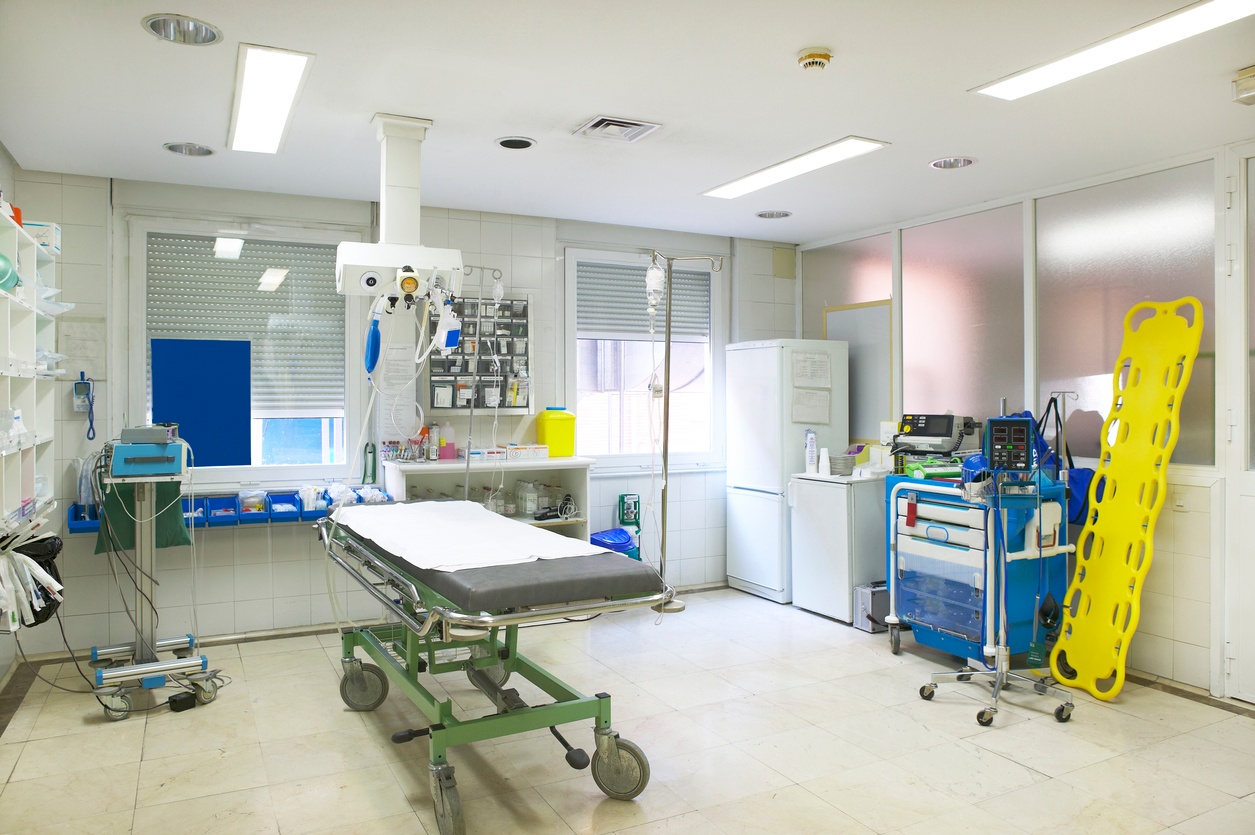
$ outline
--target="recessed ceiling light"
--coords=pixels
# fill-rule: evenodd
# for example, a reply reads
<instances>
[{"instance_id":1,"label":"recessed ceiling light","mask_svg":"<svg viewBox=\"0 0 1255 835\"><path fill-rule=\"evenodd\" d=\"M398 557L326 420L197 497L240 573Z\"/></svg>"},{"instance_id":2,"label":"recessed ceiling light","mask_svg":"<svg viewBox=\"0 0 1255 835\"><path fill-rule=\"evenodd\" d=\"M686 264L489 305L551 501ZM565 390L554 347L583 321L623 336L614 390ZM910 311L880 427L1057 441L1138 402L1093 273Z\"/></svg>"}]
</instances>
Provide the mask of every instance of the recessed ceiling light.
<instances>
[{"instance_id":1,"label":"recessed ceiling light","mask_svg":"<svg viewBox=\"0 0 1255 835\"><path fill-rule=\"evenodd\" d=\"M516 136L498 138L495 142L503 148L516 150L529 148L536 144L534 140L526 137Z\"/></svg>"},{"instance_id":2,"label":"recessed ceiling light","mask_svg":"<svg viewBox=\"0 0 1255 835\"><path fill-rule=\"evenodd\" d=\"M218 42L223 38L219 29L205 22L185 16L164 13L147 16L142 21L143 28L162 40L183 45L210 45Z\"/></svg>"},{"instance_id":3,"label":"recessed ceiling light","mask_svg":"<svg viewBox=\"0 0 1255 835\"><path fill-rule=\"evenodd\" d=\"M311 54L241 43L237 60L236 87L228 143L231 150L275 154L281 147L294 110L294 106L308 74L312 58Z\"/></svg>"},{"instance_id":4,"label":"recessed ceiling light","mask_svg":"<svg viewBox=\"0 0 1255 835\"><path fill-rule=\"evenodd\" d=\"M260 280L258 288L259 291L274 292L283 281L290 270L286 268L267 268L264 272Z\"/></svg>"},{"instance_id":5,"label":"recessed ceiling light","mask_svg":"<svg viewBox=\"0 0 1255 835\"><path fill-rule=\"evenodd\" d=\"M882 148L889 143L851 136L723 185L704 193L704 196L732 199L817 169Z\"/></svg>"},{"instance_id":6,"label":"recessed ceiling light","mask_svg":"<svg viewBox=\"0 0 1255 835\"><path fill-rule=\"evenodd\" d=\"M763 219L780 219L788 217L792 215L792 212L783 210L767 210L755 213L757 217Z\"/></svg>"},{"instance_id":7,"label":"recessed ceiling light","mask_svg":"<svg viewBox=\"0 0 1255 835\"><path fill-rule=\"evenodd\" d=\"M213 154L213 150L206 146L195 143L187 142L173 142L164 144L164 148L172 153L183 156L196 157L206 157Z\"/></svg>"},{"instance_id":8,"label":"recessed ceiling light","mask_svg":"<svg viewBox=\"0 0 1255 835\"><path fill-rule=\"evenodd\" d=\"M224 237L216 237L214 244L214 254L217 259L238 260L240 257L244 240L240 238Z\"/></svg>"},{"instance_id":9,"label":"recessed ceiling light","mask_svg":"<svg viewBox=\"0 0 1255 835\"><path fill-rule=\"evenodd\" d=\"M1002 80L974 89L979 93L1007 100L1014 100L1099 70L1255 14L1255 0L1210 0L1193 4L1178 12L1159 18L1081 50L1059 60L1017 73Z\"/></svg>"},{"instance_id":10,"label":"recessed ceiling light","mask_svg":"<svg viewBox=\"0 0 1255 835\"><path fill-rule=\"evenodd\" d=\"M975 163L975 159L967 157L948 157L934 160L928 164L935 169L942 170L952 170L967 167Z\"/></svg>"}]
</instances>

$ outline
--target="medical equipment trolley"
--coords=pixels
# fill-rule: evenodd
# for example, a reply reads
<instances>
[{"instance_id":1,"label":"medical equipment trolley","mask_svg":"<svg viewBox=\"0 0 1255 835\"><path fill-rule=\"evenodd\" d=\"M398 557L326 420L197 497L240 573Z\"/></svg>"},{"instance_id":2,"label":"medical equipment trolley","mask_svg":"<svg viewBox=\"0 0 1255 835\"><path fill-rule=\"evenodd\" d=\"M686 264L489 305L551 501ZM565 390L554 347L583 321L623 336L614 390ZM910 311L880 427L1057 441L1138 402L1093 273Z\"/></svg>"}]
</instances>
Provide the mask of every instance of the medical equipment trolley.
<instances>
[{"instance_id":1,"label":"medical equipment trolley","mask_svg":"<svg viewBox=\"0 0 1255 835\"><path fill-rule=\"evenodd\" d=\"M1046 669L1044 649L1048 634L1058 626L1067 579L1067 527L1063 519L1066 497L1064 485L1036 475L1028 480L991 481L986 491L972 490L975 485L891 475L886 482L887 571L890 609L887 620L892 652L900 652L901 633L907 626L918 643L966 659L969 666L955 672L938 673L919 690L922 698L931 700L939 678L989 680L993 687L993 703L977 714L979 724L991 724L1000 689L1015 679L1031 682L1037 693L1054 695L1063 702L1055 712L1056 720L1066 721L1073 709L1068 695L1044 682L1044 672L1031 677L1010 673L1010 656L1028 653L1030 667Z\"/></svg>"}]
</instances>

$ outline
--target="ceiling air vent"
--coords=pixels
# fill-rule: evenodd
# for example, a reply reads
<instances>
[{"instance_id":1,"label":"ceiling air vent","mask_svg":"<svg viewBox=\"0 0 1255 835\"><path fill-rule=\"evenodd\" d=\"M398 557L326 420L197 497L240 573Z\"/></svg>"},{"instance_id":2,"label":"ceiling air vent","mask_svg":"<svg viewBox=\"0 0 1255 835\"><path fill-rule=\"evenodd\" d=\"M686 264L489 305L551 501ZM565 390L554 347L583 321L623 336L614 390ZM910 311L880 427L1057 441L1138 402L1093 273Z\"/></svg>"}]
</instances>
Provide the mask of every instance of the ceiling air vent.
<instances>
[{"instance_id":1,"label":"ceiling air vent","mask_svg":"<svg viewBox=\"0 0 1255 835\"><path fill-rule=\"evenodd\" d=\"M628 119L599 116L585 124L575 131L575 135L617 142L632 143L644 137L662 126L658 124Z\"/></svg>"}]
</instances>

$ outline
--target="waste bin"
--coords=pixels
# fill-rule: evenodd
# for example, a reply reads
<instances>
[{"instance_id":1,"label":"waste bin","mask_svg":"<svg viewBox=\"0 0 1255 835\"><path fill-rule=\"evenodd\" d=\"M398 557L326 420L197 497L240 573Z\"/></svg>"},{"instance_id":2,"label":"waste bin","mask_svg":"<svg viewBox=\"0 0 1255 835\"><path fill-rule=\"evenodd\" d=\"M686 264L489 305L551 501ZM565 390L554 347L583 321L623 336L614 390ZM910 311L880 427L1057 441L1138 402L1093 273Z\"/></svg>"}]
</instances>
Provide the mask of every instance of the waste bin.
<instances>
[{"instance_id":1,"label":"waste bin","mask_svg":"<svg viewBox=\"0 0 1255 835\"><path fill-rule=\"evenodd\" d=\"M633 559L640 560L639 549L634 543L632 534L624 528L616 528L590 534L590 543L611 551L625 554Z\"/></svg>"}]
</instances>

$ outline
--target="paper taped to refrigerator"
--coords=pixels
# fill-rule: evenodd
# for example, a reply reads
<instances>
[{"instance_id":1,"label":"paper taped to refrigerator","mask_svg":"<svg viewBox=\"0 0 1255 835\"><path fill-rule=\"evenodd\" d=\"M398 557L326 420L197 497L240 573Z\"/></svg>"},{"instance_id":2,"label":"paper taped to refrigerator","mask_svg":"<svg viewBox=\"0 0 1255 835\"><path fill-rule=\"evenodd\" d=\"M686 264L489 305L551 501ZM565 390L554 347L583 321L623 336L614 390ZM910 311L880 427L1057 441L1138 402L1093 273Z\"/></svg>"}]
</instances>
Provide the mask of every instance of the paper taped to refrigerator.
<instances>
[{"instance_id":1,"label":"paper taped to refrigerator","mask_svg":"<svg viewBox=\"0 0 1255 835\"><path fill-rule=\"evenodd\" d=\"M792 355L793 373L793 385L801 387L827 389L831 389L831 357L828 353L818 352L794 351Z\"/></svg>"},{"instance_id":2,"label":"paper taped to refrigerator","mask_svg":"<svg viewBox=\"0 0 1255 835\"><path fill-rule=\"evenodd\" d=\"M823 389L805 389L795 388L793 392L792 411L792 422L797 423L819 424L828 425L830 418L830 408L831 394L829 390Z\"/></svg>"}]
</instances>

